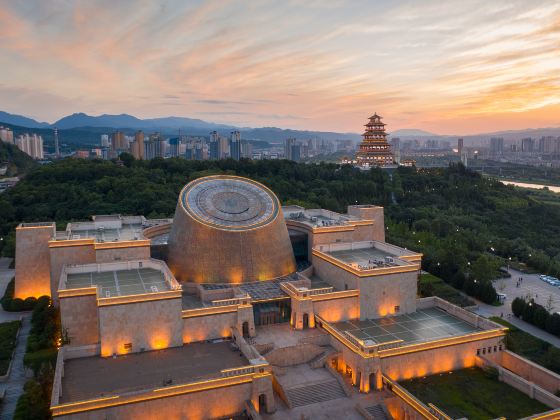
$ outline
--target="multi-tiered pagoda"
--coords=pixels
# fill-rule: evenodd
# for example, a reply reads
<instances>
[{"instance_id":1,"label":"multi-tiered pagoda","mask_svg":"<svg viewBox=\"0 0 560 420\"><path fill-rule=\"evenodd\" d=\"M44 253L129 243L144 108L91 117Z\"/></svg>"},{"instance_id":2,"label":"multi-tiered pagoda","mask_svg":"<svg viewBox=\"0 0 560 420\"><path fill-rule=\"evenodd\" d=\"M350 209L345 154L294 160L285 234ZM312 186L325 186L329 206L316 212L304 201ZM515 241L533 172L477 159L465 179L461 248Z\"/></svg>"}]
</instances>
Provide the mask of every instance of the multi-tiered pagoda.
<instances>
[{"instance_id":1,"label":"multi-tiered pagoda","mask_svg":"<svg viewBox=\"0 0 560 420\"><path fill-rule=\"evenodd\" d=\"M362 167L381 166L388 166L394 164L394 157L390 149L390 146L387 141L387 134L385 131L385 124L381 122L381 117L375 114L369 118L369 122L365 125L366 129L363 135L363 141L360 143L357 155L357 164Z\"/></svg>"}]
</instances>

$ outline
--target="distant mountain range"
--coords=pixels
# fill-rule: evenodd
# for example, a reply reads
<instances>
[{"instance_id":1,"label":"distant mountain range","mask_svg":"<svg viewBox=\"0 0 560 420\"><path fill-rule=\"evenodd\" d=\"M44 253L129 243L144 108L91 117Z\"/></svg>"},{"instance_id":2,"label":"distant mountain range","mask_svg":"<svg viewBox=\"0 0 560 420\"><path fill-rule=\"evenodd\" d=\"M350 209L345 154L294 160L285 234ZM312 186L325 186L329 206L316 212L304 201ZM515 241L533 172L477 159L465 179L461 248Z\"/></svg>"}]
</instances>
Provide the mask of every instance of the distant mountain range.
<instances>
[{"instance_id":1,"label":"distant mountain range","mask_svg":"<svg viewBox=\"0 0 560 420\"><path fill-rule=\"evenodd\" d=\"M77 113L64 117L52 124L42 122L23 116L0 111L0 124L17 126L17 130L32 129L50 130L56 126L59 130L62 137L74 143L86 143L91 144L95 138L98 143L99 135L119 129L130 135L137 130L149 132L157 131L167 136L176 136L180 129L183 134L199 136L207 136L210 131L216 130L225 135L231 130L241 130L243 139L265 141L271 143L280 142L289 137L301 139L319 138L327 140L347 139L358 142L362 139L359 133L345 133L283 129L275 127L250 128L214 123L196 119L181 117L173 117L141 119L128 114L113 115L107 114L93 116L82 113ZM504 131L463 136L441 135L417 129L400 129L390 133L390 137L398 137L404 140L414 139L423 140L427 139L453 141L462 136L467 144L482 144L492 137L502 137L507 140L518 140L524 137L560 136L560 127L555 128L545 128Z\"/></svg>"},{"instance_id":2,"label":"distant mountain range","mask_svg":"<svg viewBox=\"0 0 560 420\"><path fill-rule=\"evenodd\" d=\"M251 128L220 124L208 122L202 120L182 117L173 117L142 119L127 114L113 115L105 114L98 116L91 116L84 113L77 113L64 117L52 124L45 123L36 121L30 118L0 111L0 123L36 129L55 128L62 130L75 130L99 133L104 132L108 133L114 130L119 129L129 134L136 130L143 130L149 132L158 131L165 135L177 135L179 130L188 135L207 135L211 131L215 130L227 134L223 131L240 130L244 139L272 142L281 141L289 137L295 137L299 139L320 138L329 140L344 139L359 141L361 135L354 133L343 133L284 129L273 127Z\"/></svg>"}]
</instances>

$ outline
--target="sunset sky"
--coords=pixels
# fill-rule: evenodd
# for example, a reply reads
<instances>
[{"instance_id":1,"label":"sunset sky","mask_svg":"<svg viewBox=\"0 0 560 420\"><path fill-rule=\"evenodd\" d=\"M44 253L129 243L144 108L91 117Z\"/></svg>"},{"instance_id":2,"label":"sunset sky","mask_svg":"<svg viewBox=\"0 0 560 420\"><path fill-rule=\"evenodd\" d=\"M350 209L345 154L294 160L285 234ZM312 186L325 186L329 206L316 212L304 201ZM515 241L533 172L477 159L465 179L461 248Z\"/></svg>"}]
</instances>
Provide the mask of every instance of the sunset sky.
<instances>
[{"instance_id":1,"label":"sunset sky","mask_svg":"<svg viewBox=\"0 0 560 420\"><path fill-rule=\"evenodd\" d=\"M443 134L470 134L500 130L560 126L560 1L471 0L453 1L294 0L272 1L156 1L120 0L102 1L0 0L0 109L50 122L74 112L101 113L127 113L140 117L183 116L243 126L276 126L286 128L359 132L367 117L375 111L383 116L390 132L402 128L417 128Z\"/></svg>"}]
</instances>

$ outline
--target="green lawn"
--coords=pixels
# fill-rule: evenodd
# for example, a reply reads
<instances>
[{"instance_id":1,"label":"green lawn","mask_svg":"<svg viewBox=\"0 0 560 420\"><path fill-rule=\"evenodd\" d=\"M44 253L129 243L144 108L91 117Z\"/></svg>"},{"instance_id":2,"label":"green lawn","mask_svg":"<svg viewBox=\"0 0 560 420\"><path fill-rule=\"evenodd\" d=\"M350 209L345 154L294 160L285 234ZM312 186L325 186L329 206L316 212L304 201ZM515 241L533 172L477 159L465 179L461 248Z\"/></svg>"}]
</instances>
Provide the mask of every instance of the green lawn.
<instances>
[{"instance_id":1,"label":"green lawn","mask_svg":"<svg viewBox=\"0 0 560 420\"><path fill-rule=\"evenodd\" d=\"M532 335L522 330L502 319L498 317L491 317L490 319L495 322L505 326L509 328L506 338L506 345L507 349L548 369L560 374L560 349L543 340Z\"/></svg>"},{"instance_id":2,"label":"green lawn","mask_svg":"<svg viewBox=\"0 0 560 420\"><path fill-rule=\"evenodd\" d=\"M426 274L421 274L419 284L419 292L422 297L436 296L462 307L474 305L473 301L460 293L457 289L446 283L440 278L428 273Z\"/></svg>"},{"instance_id":3,"label":"green lawn","mask_svg":"<svg viewBox=\"0 0 560 420\"><path fill-rule=\"evenodd\" d=\"M0 323L0 376L6 374L9 366L13 351L16 345L16 336L18 331L20 327L20 321L11 321L13 322Z\"/></svg>"},{"instance_id":4,"label":"green lawn","mask_svg":"<svg viewBox=\"0 0 560 420\"><path fill-rule=\"evenodd\" d=\"M470 420L487 420L505 416L508 420L521 418L550 410L547 406L531 398L510 386L499 381L496 376L497 374L491 371L487 372L478 368L469 368L448 373L409 380L399 383L406 389L426 404L431 402L453 418L459 418L466 417Z\"/></svg>"}]
</instances>

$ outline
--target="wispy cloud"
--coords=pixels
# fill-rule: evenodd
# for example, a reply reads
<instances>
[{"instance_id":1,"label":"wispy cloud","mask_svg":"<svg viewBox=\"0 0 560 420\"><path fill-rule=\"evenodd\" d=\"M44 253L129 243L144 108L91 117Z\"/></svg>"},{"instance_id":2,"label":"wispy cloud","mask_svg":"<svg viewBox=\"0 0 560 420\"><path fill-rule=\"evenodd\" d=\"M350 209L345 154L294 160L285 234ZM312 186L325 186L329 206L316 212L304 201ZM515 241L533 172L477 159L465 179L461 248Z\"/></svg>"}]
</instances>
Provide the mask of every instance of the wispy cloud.
<instances>
[{"instance_id":1,"label":"wispy cloud","mask_svg":"<svg viewBox=\"0 0 560 420\"><path fill-rule=\"evenodd\" d=\"M413 127L458 134L493 129L560 124L554 112L560 104L560 4L556 2L536 2L517 0L424 1L420 2L303 0L246 2L241 0L179 1L119 0L65 1L61 0L14 2L0 0L0 106L6 110L53 120L71 112L110 113L129 112L145 118L173 114L194 117L215 116L220 122L248 125L282 124L287 127L347 131L359 131L365 117L375 110L385 116L390 129Z\"/></svg>"}]
</instances>

